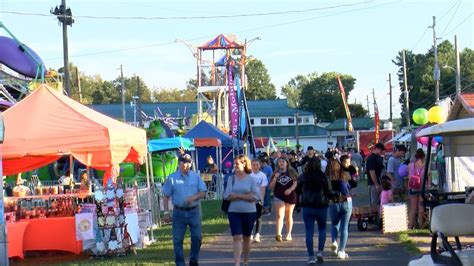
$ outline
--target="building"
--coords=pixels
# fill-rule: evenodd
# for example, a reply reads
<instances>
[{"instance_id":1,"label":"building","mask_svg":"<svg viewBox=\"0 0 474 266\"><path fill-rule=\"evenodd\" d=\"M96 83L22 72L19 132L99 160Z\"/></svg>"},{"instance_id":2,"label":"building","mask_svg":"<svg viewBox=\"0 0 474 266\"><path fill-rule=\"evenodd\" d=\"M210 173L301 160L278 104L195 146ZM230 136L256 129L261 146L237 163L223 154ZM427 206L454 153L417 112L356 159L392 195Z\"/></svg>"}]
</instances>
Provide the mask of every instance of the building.
<instances>
[{"instance_id":1,"label":"building","mask_svg":"<svg viewBox=\"0 0 474 266\"><path fill-rule=\"evenodd\" d=\"M277 141L289 138L291 142L296 143L297 126L296 118L298 115L298 132L300 145L304 148L311 146L318 150L326 150L328 141L326 129L315 125L315 118L313 113L302 110L289 107L286 99L278 99L274 100L268 100L248 101L248 107L250 115L250 120L255 138L262 138L271 137ZM141 105L142 111L148 116L155 117L168 116L171 118L183 118L190 119L193 115L197 113L197 106L196 102L177 102L173 103L153 103ZM122 119L122 104L102 104L100 105L90 105L91 108L104 114L117 119ZM126 122L134 121L134 107L128 104L125 106Z\"/></svg>"}]
</instances>

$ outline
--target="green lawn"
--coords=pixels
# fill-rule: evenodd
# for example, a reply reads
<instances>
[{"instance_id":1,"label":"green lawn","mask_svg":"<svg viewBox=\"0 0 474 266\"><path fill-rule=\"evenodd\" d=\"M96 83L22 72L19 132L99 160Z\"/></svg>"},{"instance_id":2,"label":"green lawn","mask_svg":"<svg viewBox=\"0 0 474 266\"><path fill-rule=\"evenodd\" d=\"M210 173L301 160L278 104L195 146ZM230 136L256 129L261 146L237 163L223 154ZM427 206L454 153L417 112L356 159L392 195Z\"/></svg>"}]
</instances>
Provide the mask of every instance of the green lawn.
<instances>
[{"instance_id":1,"label":"green lawn","mask_svg":"<svg viewBox=\"0 0 474 266\"><path fill-rule=\"evenodd\" d=\"M421 253L415 242L409 237L412 236L429 236L431 232L427 229L415 229L413 230L409 230L395 233L395 236L396 240L403 244L412 255L420 254Z\"/></svg>"},{"instance_id":2,"label":"green lawn","mask_svg":"<svg viewBox=\"0 0 474 266\"><path fill-rule=\"evenodd\" d=\"M147 265L174 265L174 257L171 230L171 225L167 225L153 231L156 243L150 246L145 249L137 250L137 255L108 259L90 259L84 256L64 258L57 260L48 260L46 257L40 258L25 259L26 264L33 265L46 265L50 264L63 265ZM209 242L216 236L224 232L228 229L228 221L226 216L220 209L221 201L215 200L210 201L203 201L202 204L203 219L202 224L203 240L203 244ZM189 228L184 242L185 256L188 257L190 245Z\"/></svg>"}]
</instances>

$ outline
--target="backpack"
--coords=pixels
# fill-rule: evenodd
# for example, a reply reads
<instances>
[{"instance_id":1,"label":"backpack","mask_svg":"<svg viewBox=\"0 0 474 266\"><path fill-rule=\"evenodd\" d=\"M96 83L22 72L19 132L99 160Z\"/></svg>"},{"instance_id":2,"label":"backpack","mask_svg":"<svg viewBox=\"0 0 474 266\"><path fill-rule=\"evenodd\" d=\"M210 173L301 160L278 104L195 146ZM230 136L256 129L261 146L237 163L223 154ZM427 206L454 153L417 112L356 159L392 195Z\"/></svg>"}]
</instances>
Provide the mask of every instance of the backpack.
<instances>
[{"instance_id":1,"label":"backpack","mask_svg":"<svg viewBox=\"0 0 474 266\"><path fill-rule=\"evenodd\" d=\"M421 171L425 168L423 167L417 171L416 172L415 165L413 162L412 167L412 173L413 173L409 178L408 186L410 189L419 190L421 189Z\"/></svg>"}]
</instances>

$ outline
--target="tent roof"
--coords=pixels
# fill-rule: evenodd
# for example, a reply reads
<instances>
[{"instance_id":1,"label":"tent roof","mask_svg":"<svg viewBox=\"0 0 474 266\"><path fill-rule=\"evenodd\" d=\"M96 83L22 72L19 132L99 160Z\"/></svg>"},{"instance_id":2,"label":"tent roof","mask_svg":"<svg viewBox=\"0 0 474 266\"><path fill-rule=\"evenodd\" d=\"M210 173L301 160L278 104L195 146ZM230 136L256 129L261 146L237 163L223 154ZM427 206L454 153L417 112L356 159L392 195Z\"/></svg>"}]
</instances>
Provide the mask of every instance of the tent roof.
<instances>
[{"instance_id":1,"label":"tent roof","mask_svg":"<svg viewBox=\"0 0 474 266\"><path fill-rule=\"evenodd\" d=\"M150 140L148 143L148 149L150 152L163 151L172 150L176 150L180 148L182 148L186 150L194 150L194 145L192 140L188 138L176 137L172 138L158 139Z\"/></svg>"},{"instance_id":2,"label":"tent roof","mask_svg":"<svg viewBox=\"0 0 474 266\"><path fill-rule=\"evenodd\" d=\"M194 142L195 147L220 147L222 144L220 139L216 138L196 138L195 137Z\"/></svg>"},{"instance_id":3,"label":"tent roof","mask_svg":"<svg viewBox=\"0 0 474 266\"><path fill-rule=\"evenodd\" d=\"M220 139L221 142L223 147L232 147L232 138L223 132L213 125L208 123L203 120L203 121L200 122L193 128L184 135L184 137L196 139L201 138L216 138Z\"/></svg>"},{"instance_id":4,"label":"tent roof","mask_svg":"<svg viewBox=\"0 0 474 266\"><path fill-rule=\"evenodd\" d=\"M232 41L222 33L199 47L200 48L204 50L226 49L235 49L242 48L243 46L236 42Z\"/></svg>"},{"instance_id":5,"label":"tent roof","mask_svg":"<svg viewBox=\"0 0 474 266\"><path fill-rule=\"evenodd\" d=\"M417 136L463 136L470 135L470 136L474 135L474 118L468 118L466 119L462 119L451 121L425 128L418 132Z\"/></svg>"},{"instance_id":6,"label":"tent roof","mask_svg":"<svg viewBox=\"0 0 474 266\"><path fill-rule=\"evenodd\" d=\"M3 113L5 124L5 139L2 145L4 174L8 175L34 169L57 160L61 155L70 154L84 164L99 169L107 169L125 160L142 163L147 151L146 142L146 132L142 129L130 126L95 111L81 104L45 85L41 85L24 99Z\"/></svg>"}]
</instances>

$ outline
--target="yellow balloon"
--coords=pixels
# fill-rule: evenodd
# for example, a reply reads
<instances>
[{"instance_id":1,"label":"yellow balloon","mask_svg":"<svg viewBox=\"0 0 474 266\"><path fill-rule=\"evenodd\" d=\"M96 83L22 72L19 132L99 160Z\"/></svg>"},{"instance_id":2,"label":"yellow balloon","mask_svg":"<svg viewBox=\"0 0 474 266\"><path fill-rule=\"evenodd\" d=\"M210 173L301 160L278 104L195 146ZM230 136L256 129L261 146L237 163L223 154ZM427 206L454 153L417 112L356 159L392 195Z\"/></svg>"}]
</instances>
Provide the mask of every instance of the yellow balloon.
<instances>
[{"instance_id":1,"label":"yellow balloon","mask_svg":"<svg viewBox=\"0 0 474 266\"><path fill-rule=\"evenodd\" d=\"M437 124L446 122L447 117L447 113L445 109L443 107L439 106L434 106L428 110L428 118L431 123L437 123Z\"/></svg>"}]
</instances>

